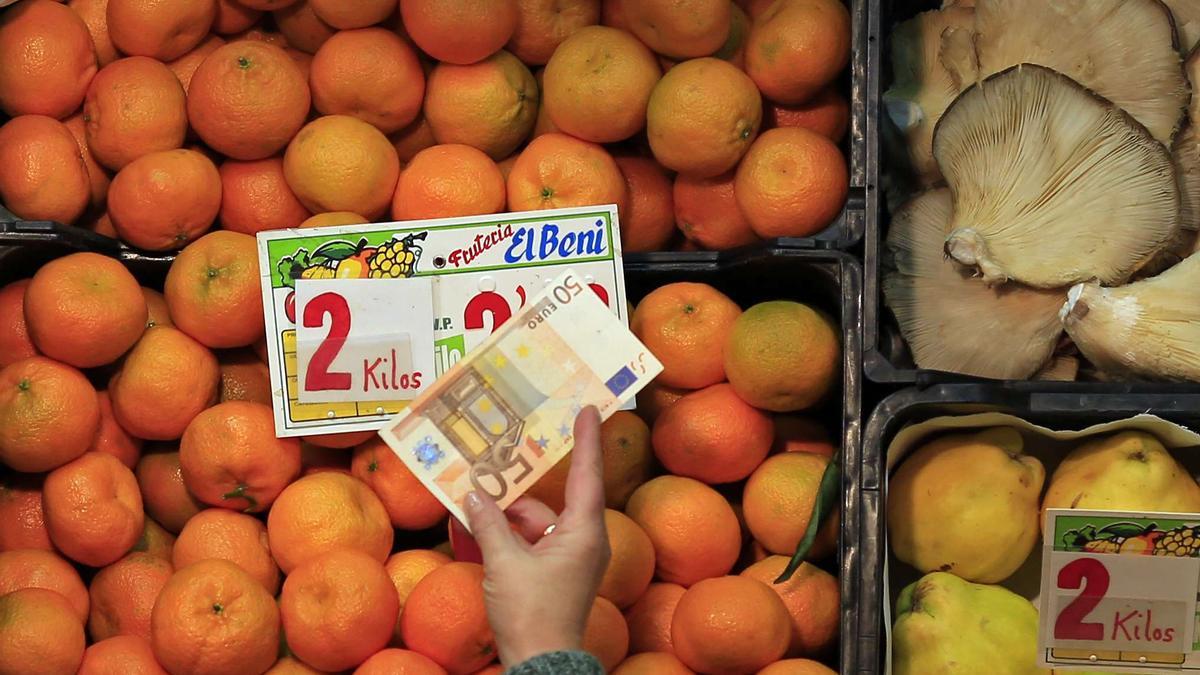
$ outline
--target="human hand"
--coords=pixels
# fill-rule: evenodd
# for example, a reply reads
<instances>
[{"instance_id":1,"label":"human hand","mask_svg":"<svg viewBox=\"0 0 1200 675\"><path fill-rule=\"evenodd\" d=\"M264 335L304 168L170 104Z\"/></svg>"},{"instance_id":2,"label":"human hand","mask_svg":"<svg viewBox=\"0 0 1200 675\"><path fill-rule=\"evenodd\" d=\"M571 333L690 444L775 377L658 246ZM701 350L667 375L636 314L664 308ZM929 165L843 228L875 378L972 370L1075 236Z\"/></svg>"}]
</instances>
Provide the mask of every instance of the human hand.
<instances>
[{"instance_id":1,"label":"human hand","mask_svg":"<svg viewBox=\"0 0 1200 675\"><path fill-rule=\"evenodd\" d=\"M600 418L596 408L589 406L578 415L574 427L575 442L565 493L565 507L560 517L538 500L523 496L510 506L506 516L488 496L470 492L465 501L467 517L483 555L485 575L484 588L488 617L496 637L501 662L510 667L544 652L580 649L587 618L611 555L604 519L603 465L599 439ZM518 531L510 528L510 519Z\"/></svg>"}]
</instances>

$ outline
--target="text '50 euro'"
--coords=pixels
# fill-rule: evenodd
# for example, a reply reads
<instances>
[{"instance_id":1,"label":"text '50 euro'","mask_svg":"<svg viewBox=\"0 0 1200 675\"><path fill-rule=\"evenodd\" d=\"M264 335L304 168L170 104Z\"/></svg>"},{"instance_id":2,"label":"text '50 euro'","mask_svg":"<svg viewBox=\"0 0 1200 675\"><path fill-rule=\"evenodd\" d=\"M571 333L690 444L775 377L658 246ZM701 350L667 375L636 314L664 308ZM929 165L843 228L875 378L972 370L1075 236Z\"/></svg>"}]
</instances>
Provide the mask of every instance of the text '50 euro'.
<instances>
[{"instance_id":1,"label":"text '50 euro'","mask_svg":"<svg viewBox=\"0 0 1200 675\"><path fill-rule=\"evenodd\" d=\"M1200 548L1194 543L1200 534L1200 518L1193 514L1184 514L1048 509L1046 514L1039 615L1039 665L1059 671L1104 669L1119 672L1187 672L1200 670L1200 647L1197 643L1197 594L1200 587Z\"/></svg>"},{"instance_id":2,"label":"text '50 euro'","mask_svg":"<svg viewBox=\"0 0 1200 675\"><path fill-rule=\"evenodd\" d=\"M472 489L488 494L505 509L573 448L573 426L576 417L585 406L595 405L604 420L661 372L662 366L573 270L559 276L486 341L460 361L379 432L382 438L433 494L463 523L467 523L461 504Z\"/></svg>"}]
</instances>

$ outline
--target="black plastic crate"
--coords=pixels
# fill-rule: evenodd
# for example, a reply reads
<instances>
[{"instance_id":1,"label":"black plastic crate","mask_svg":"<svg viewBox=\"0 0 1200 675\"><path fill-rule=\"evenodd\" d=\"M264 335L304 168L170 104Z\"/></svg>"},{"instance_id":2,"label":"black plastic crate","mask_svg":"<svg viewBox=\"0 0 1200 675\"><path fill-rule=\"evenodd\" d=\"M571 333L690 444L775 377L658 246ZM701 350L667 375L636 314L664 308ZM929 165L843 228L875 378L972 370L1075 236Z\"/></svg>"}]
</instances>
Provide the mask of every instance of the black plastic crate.
<instances>
[{"instance_id":1,"label":"black plastic crate","mask_svg":"<svg viewBox=\"0 0 1200 675\"><path fill-rule=\"evenodd\" d=\"M1187 392L1186 385L1160 385L1157 393L1139 393L1137 386L1107 385L1105 392L1096 392L1075 383L1011 383L939 384L924 389L908 388L895 393L882 401L868 418L863 433L859 545L861 558L859 614L855 632L857 670L842 673L881 673L889 645L885 642L883 606L891 600L884 594L884 562L888 554L886 547L886 451L899 430L908 425L941 416L1000 411L1055 430L1072 430L1149 413L1194 429L1200 429L1200 394Z\"/></svg>"},{"instance_id":2,"label":"black plastic crate","mask_svg":"<svg viewBox=\"0 0 1200 675\"><path fill-rule=\"evenodd\" d=\"M841 641L838 656L844 672L855 672L857 626L860 622L859 532L862 528L859 489L863 464L860 455L861 409L861 267L850 255L836 251L763 248L717 253L660 253L625 261L627 294L632 303L659 286L678 281L708 282L744 307L766 300L795 300L821 308L840 323L843 342L842 393L810 413L840 441L842 462L841 526L838 556L825 566L838 576L841 589ZM81 250L107 254L124 262L144 286L160 287L174 256L169 254L147 255L134 251L105 237L59 224L0 220L0 285L30 276L47 261ZM441 536L429 538L430 545Z\"/></svg>"}]
</instances>

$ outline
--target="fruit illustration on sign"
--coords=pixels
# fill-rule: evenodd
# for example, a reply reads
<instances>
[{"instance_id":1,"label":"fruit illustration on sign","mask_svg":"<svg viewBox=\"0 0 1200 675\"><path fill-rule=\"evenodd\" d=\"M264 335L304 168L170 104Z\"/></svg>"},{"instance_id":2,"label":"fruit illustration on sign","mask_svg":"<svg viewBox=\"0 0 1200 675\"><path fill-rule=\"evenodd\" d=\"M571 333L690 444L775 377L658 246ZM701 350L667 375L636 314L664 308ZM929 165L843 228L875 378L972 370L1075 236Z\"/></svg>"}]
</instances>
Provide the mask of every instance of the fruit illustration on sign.
<instances>
[{"instance_id":1,"label":"fruit illustration on sign","mask_svg":"<svg viewBox=\"0 0 1200 675\"><path fill-rule=\"evenodd\" d=\"M378 278L406 278L414 276L416 266L423 250L417 242L422 241L428 236L426 232L405 234L402 238L398 235L376 247L368 245L367 239L362 237L357 244L342 240L328 241L309 254L305 248L298 248L295 253L280 260L278 268L285 285L293 288L296 279L355 279Z\"/></svg>"}]
</instances>

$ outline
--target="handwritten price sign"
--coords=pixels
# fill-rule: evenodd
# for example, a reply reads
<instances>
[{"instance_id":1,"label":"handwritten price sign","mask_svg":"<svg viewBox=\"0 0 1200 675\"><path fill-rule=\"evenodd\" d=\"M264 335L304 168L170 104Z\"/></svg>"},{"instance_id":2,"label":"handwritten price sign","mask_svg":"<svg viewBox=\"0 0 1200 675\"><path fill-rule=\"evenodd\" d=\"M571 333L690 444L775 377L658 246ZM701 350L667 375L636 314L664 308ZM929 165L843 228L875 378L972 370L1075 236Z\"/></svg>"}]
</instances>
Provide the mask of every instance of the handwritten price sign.
<instances>
[{"instance_id":1,"label":"handwritten price sign","mask_svg":"<svg viewBox=\"0 0 1200 675\"><path fill-rule=\"evenodd\" d=\"M601 206L457 218L263 232L258 235L259 259L277 433L280 437L376 430L432 382L477 347L567 268L575 270L584 282L622 322L628 323L616 206ZM418 296L431 299L431 306L405 303ZM413 292L419 282L428 290Z\"/></svg>"},{"instance_id":2,"label":"handwritten price sign","mask_svg":"<svg viewBox=\"0 0 1200 675\"><path fill-rule=\"evenodd\" d=\"M1060 669L1111 669L1121 672L1179 672L1195 649L1200 560L1187 542L1196 529L1185 514L1157 514L1062 510L1048 511L1042 575L1039 649L1042 666ZM1188 669L1200 669L1194 661Z\"/></svg>"}]
</instances>

